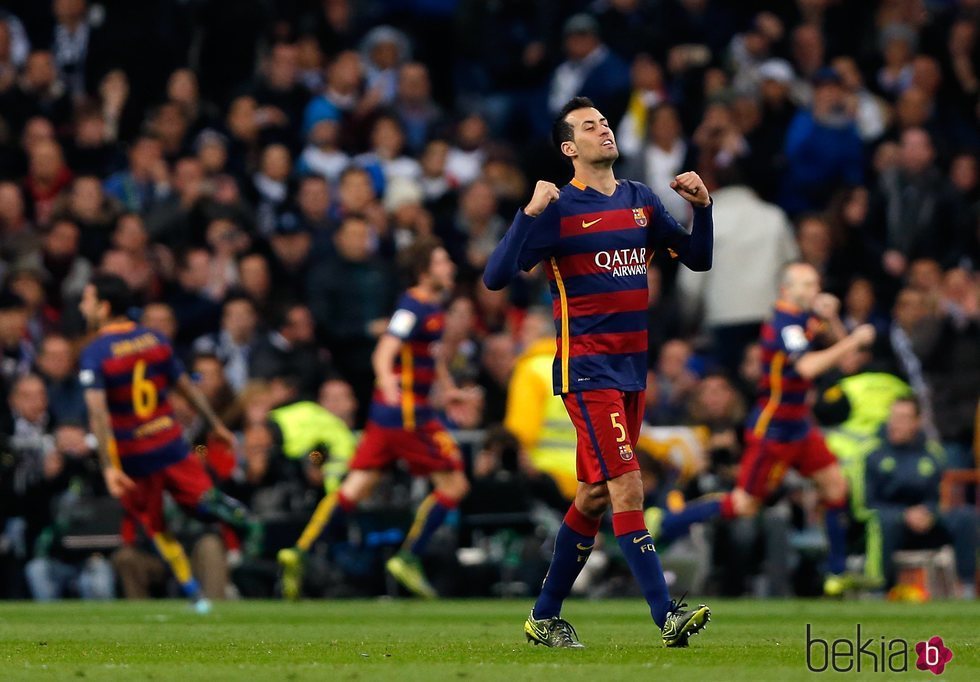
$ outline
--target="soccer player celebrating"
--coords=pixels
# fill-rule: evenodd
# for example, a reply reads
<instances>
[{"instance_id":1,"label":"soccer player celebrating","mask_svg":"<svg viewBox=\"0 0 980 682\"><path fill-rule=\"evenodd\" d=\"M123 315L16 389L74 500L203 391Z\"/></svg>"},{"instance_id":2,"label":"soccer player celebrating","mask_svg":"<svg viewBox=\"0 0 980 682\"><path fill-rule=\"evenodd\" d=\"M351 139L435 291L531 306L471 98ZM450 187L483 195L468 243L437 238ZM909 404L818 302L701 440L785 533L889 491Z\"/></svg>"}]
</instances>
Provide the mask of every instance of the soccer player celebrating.
<instances>
[{"instance_id":1,"label":"soccer player celebrating","mask_svg":"<svg viewBox=\"0 0 980 682\"><path fill-rule=\"evenodd\" d=\"M561 395L577 432L577 494L557 535L551 565L540 594L524 626L527 640L553 647L582 647L572 626L560 617L561 606L590 554L603 514L611 504L614 533L645 598L666 646L685 646L690 636L705 626L711 614L704 604L690 611L670 599L657 553L643 519L640 468L634 453L642 419L647 368L647 266L655 250L662 249L694 270L709 270L712 258L711 200L701 178L691 171L677 176L670 186L694 207L694 229L689 235L665 209L660 199L642 183L615 179L612 167L619 155L609 123L587 98L574 98L564 106L553 125L553 142L574 167L574 178L563 189L539 180L529 203L518 214L486 266L483 282L491 289L502 289L521 269L529 270L541 261L550 283L558 338L553 373L554 392Z\"/></svg>"},{"instance_id":2,"label":"soccer player celebrating","mask_svg":"<svg viewBox=\"0 0 980 682\"><path fill-rule=\"evenodd\" d=\"M386 563L386 570L408 590L427 599L438 596L423 571L420 559L432 536L469 490L458 446L442 424L428 397L434 383L446 394L455 391L443 358L433 351L444 331L444 300L453 287L455 267L438 239L421 237L404 252L402 260L411 270L417 284L403 294L385 332L380 338L372 358L377 387L374 394L364 435L351 461L350 471L338 490L322 499L294 547L281 550L278 557L282 570L282 590L285 597L295 599L301 592L303 557L322 532L330 533L344 522L348 513L375 488L384 470L399 460L406 464L413 475L430 477L435 490L421 503L401 550Z\"/></svg>"},{"instance_id":3,"label":"soccer player celebrating","mask_svg":"<svg viewBox=\"0 0 980 682\"><path fill-rule=\"evenodd\" d=\"M121 278L111 275L96 275L84 289L80 309L91 329L99 334L85 347L80 360L80 374L92 431L98 440L98 452L108 492L120 500L128 515L140 525L161 556L168 562L185 595L191 599L200 614L211 610L191 572L190 563L180 543L165 529L163 499L164 490L187 512L201 519L222 521L245 533L248 547L254 552L261 541L261 526L251 518L244 505L216 490L199 457L191 452L167 396L174 389L183 395L209 423L214 436L232 446L235 438L216 415L199 389L192 383L170 345L160 334L129 320L126 314L133 302L131 291Z\"/></svg>"},{"instance_id":4,"label":"soccer player celebrating","mask_svg":"<svg viewBox=\"0 0 980 682\"><path fill-rule=\"evenodd\" d=\"M668 542L684 534L691 524L717 517L754 516L779 485L790 466L814 481L825 509L825 521L829 545L825 591L830 595L839 595L846 587L845 571L847 524L847 483L840 466L812 420L807 399L814 378L831 369L846 355L875 341L875 328L869 324L860 325L848 335L838 316L839 302L834 296L820 292L819 274L810 264L792 263L783 270L779 297L770 320L761 329L763 372L758 385L758 399L746 422L746 449L741 462L736 489L720 498L695 501L679 512L665 515L655 533L658 542ZM833 344L821 350L814 347L819 337L824 337Z\"/></svg>"}]
</instances>

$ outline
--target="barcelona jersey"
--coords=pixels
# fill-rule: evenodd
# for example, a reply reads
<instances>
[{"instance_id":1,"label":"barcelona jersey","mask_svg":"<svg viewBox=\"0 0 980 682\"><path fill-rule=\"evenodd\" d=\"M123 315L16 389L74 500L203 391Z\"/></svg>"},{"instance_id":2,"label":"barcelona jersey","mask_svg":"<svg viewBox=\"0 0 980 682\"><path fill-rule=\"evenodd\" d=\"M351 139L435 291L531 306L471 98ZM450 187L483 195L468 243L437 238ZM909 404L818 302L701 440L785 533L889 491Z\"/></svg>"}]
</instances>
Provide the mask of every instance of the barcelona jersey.
<instances>
[{"instance_id":1,"label":"barcelona jersey","mask_svg":"<svg viewBox=\"0 0 980 682\"><path fill-rule=\"evenodd\" d=\"M560 190L559 198L534 219L519 210L512 226L489 263L483 279L491 289L503 286L500 263L516 254L518 268L528 271L541 262L550 284L557 338L556 358L553 367L553 385L556 395L611 388L626 392L645 390L647 366L648 292L647 267L657 249L688 264L687 256L706 270L711 260L710 207L695 209L695 230L705 237L703 243L694 247L690 236L665 209L660 199L643 183L621 180L610 197L574 179Z\"/></svg>"},{"instance_id":2,"label":"barcelona jersey","mask_svg":"<svg viewBox=\"0 0 980 682\"><path fill-rule=\"evenodd\" d=\"M379 390L375 390L368 418L384 428L401 428L413 430L434 418L436 414L429 401L429 394L435 378L435 361L432 347L441 339L445 323L442 302L423 300L417 290L410 290L402 295L390 320L386 333L401 339L401 346L394 364L394 372L398 379L401 396L399 405L390 405L385 403Z\"/></svg>"},{"instance_id":3,"label":"barcelona jersey","mask_svg":"<svg viewBox=\"0 0 980 682\"><path fill-rule=\"evenodd\" d=\"M822 329L823 323L811 313L781 303L776 306L770 319L763 324L760 335L763 374L759 380L757 401L748 417L747 428L755 437L785 442L803 439L811 428L810 411L806 398L813 382L800 376L795 367L796 360L812 348L813 340Z\"/></svg>"},{"instance_id":4,"label":"barcelona jersey","mask_svg":"<svg viewBox=\"0 0 980 682\"><path fill-rule=\"evenodd\" d=\"M80 379L83 387L105 390L116 449L123 471L132 477L145 477L188 456L189 449L168 397L183 369L170 344L156 332L132 323L105 326L98 336L84 349L80 361Z\"/></svg>"}]
</instances>

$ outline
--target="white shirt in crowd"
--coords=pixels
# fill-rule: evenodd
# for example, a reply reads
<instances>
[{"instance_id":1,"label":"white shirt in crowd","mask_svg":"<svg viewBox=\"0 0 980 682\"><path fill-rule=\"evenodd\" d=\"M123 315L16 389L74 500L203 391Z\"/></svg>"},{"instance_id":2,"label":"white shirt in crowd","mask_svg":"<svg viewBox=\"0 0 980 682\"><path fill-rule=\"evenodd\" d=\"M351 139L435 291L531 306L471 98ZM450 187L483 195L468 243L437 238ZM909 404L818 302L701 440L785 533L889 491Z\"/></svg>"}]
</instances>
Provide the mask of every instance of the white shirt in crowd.
<instances>
[{"instance_id":1,"label":"white shirt in crowd","mask_svg":"<svg viewBox=\"0 0 980 682\"><path fill-rule=\"evenodd\" d=\"M797 258L799 253L790 222L784 212L778 206L764 202L747 186L731 186L713 192L714 252L712 269L707 272L694 272L682 267L677 278L683 314L693 317L701 309L703 322L709 327L743 324L762 321L767 317L778 294L778 280L783 265Z\"/></svg>"}]
</instances>

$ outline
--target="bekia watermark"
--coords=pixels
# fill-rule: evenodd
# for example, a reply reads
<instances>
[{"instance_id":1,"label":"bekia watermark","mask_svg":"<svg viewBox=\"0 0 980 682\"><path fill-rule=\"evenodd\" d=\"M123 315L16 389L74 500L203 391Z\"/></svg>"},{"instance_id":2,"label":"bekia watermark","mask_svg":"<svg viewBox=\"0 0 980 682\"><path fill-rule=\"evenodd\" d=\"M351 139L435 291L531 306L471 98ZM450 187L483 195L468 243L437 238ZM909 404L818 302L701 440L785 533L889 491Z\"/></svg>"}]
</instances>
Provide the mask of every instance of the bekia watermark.
<instances>
[{"instance_id":1,"label":"bekia watermark","mask_svg":"<svg viewBox=\"0 0 980 682\"><path fill-rule=\"evenodd\" d=\"M809 671L817 673L831 671L842 673L855 672L907 672L910 668L910 652L916 653L915 668L938 675L943 673L946 665L953 659L953 652L944 643L941 637L935 636L926 641L917 642L912 649L907 640L899 638L888 638L883 635L875 637L863 632L861 624L857 624L854 640L847 638L823 639L814 633L810 623L806 627L806 664Z\"/></svg>"}]
</instances>

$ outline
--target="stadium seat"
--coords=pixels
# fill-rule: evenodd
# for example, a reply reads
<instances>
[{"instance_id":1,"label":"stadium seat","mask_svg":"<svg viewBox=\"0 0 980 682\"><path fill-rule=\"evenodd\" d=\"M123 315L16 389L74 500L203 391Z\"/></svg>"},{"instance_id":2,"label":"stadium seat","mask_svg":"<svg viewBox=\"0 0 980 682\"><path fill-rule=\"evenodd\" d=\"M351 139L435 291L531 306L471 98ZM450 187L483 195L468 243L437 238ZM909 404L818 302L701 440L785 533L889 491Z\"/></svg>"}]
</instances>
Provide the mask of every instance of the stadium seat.
<instances>
[{"instance_id":1,"label":"stadium seat","mask_svg":"<svg viewBox=\"0 0 980 682\"><path fill-rule=\"evenodd\" d=\"M937 550L902 550L894 553L894 560L898 577L896 587L910 587L916 590L921 590L928 599L937 599L952 598L956 596L957 579L955 565L954 553L951 546L945 546Z\"/></svg>"}]
</instances>

